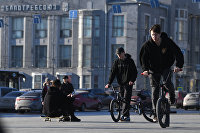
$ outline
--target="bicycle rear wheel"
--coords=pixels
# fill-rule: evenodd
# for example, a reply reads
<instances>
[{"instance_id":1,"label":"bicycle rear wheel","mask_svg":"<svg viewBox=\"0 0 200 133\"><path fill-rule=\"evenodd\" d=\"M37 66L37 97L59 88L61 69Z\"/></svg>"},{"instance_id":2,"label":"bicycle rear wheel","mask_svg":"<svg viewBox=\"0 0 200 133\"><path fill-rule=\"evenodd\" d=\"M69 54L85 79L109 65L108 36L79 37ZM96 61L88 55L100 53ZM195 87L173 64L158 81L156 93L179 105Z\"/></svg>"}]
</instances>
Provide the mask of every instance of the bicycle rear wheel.
<instances>
[{"instance_id":1,"label":"bicycle rear wheel","mask_svg":"<svg viewBox=\"0 0 200 133\"><path fill-rule=\"evenodd\" d=\"M157 116L158 120L159 123L162 128L164 128L169 127L170 121L170 106L167 99L165 99L159 98L157 102L156 111Z\"/></svg>"},{"instance_id":2,"label":"bicycle rear wheel","mask_svg":"<svg viewBox=\"0 0 200 133\"><path fill-rule=\"evenodd\" d=\"M145 105L147 104L143 105L142 109L142 113L145 119L150 122L155 123L153 120L154 116L154 112L152 108L152 105Z\"/></svg>"},{"instance_id":3,"label":"bicycle rear wheel","mask_svg":"<svg viewBox=\"0 0 200 133\"><path fill-rule=\"evenodd\" d=\"M113 99L110 104L110 110L111 118L112 118L114 122L118 122L120 120L121 114L121 107L119 101L118 101L115 99Z\"/></svg>"}]
</instances>

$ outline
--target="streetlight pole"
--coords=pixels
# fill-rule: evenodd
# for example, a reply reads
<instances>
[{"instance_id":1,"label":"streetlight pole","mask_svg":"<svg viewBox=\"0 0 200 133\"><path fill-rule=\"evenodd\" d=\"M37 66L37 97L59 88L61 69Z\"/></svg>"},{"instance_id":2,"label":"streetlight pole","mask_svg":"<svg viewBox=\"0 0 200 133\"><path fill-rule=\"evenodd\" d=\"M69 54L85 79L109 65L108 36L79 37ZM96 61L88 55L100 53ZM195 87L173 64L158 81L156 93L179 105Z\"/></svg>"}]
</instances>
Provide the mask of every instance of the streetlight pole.
<instances>
[{"instance_id":1,"label":"streetlight pole","mask_svg":"<svg viewBox=\"0 0 200 133\"><path fill-rule=\"evenodd\" d=\"M2 64L4 68L5 69L6 69L7 63L7 58L6 60L7 56L7 49L6 36L6 25L7 27L6 22L6 16L4 16L4 44L5 48L4 55L4 63Z\"/></svg>"},{"instance_id":2,"label":"streetlight pole","mask_svg":"<svg viewBox=\"0 0 200 133\"><path fill-rule=\"evenodd\" d=\"M52 64L53 62L52 67L52 75L55 76L55 56L54 58L55 54L54 56L55 52L54 54L55 46L55 41L54 43L55 40L53 36L53 32L55 31L55 16L51 16L53 17L53 25L52 30L53 28L52 32L51 36L52 34L52 41L53 47L52 51L53 49L52 54Z\"/></svg>"}]
</instances>

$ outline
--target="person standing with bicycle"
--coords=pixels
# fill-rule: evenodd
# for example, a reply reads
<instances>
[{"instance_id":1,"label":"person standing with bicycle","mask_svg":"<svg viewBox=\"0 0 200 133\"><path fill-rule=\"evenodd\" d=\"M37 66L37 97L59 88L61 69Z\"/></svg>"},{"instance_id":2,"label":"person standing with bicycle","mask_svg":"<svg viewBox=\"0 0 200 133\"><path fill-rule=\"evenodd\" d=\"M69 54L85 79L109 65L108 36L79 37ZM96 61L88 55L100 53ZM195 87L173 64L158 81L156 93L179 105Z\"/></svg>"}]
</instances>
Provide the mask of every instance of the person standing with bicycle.
<instances>
[{"instance_id":1,"label":"person standing with bicycle","mask_svg":"<svg viewBox=\"0 0 200 133\"><path fill-rule=\"evenodd\" d=\"M175 61L176 61L174 72L178 72L182 69L184 62L184 58L182 53L179 47L169 38L167 34L163 32L161 34L161 28L159 24L156 24L151 27L150 32L151 37L148 41L144 43L141 49L139 57L140 59L140 63L142 67L144 76L149 76L150 82L150 84L152 88L152 102L154 113L156 110L156 104L159 97L159 84L162 76L164 81L169 74L169 77L167 81L165 81L166 85L169 90L170 102L172 105L175 101L175 91L174 86L171 80L172 73L171 68ZM155 114L154 121L157 121L156 112ZM153 73L149 75L149 71L150 72Z\"/></svg>"},{"instance_id":2,"label":"person standing with bicycle","mask_svg":"<svg viewBox=\"0 0 200 133\"><path fill-rule=\"evenodd\" d=\"M105 87L105 88L109 88L109 87L112 83L115 77L117 78L117 81L120 86L120 90L122 97L124 97L126 102L123 105L123 116L121 117L121 121L130 121L130 115L129 111L130 107L130 103L132 94L132 88L135 81L137 77L137 70L134 61L129 54L125 53L124 49L121 47L116 49L116 54L118 57L114 62L112 66L112 68L110 74L108 83Z\"/></svg>"}]
</instances>

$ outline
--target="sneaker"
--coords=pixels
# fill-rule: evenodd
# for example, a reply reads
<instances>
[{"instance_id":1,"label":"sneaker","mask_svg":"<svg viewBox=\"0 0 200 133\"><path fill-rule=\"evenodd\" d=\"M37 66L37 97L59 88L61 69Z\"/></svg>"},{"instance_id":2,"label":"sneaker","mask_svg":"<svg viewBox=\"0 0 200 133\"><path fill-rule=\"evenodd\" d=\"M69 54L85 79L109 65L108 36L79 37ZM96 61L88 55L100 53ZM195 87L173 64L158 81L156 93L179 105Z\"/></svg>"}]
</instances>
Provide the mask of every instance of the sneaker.
<instances>
[{"instance_id":1,"label":"sneaker","mask_svg":"<svg viewBox=\"0 0 200 133\"><path fill-rule=\"evenodd\" d=\"M153 122L158 122L158 120L156 116L153 118Z\"/></svg>"},{"instance_id":2,"label":"sneaker","mask_svg":"<svg viewBox=\"0 0 200 133\"><path fill-rule=\"evenodd\" d=\"M130 122L130 117L128 117L122 116L120 120L124 122Z\"/></svg>"},{"instance_id":3,"label":"sneaker","mask_svg":"<svg viewBox=\"0 0 200 133\"><path fill-rule=\"evenodd\" d=\"M81 120L82 119L78 119L75 115L74 117L71 117L71 122L80 122Z\"/></svg>"}]
</instances>

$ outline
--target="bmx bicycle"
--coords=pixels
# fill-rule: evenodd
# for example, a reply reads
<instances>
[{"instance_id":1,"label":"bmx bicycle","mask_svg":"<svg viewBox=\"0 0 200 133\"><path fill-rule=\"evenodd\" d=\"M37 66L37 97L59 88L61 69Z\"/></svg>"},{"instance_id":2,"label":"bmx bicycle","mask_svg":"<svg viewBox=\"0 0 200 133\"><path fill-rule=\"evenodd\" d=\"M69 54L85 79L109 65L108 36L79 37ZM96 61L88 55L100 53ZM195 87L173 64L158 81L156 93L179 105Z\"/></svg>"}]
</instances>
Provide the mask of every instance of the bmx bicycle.
<instances>
[{"instance_id":1,"label":"bmx bicycle","mask_svg":"<svg viewBox=\"0 0 200 133\"><path fill-rule=\"evenodd\" d=\"M122 97L119 90L119 87L114 87L111 85L110 87L112 90L114 94L114 99L111 101L109 110L110 112L111 117L114 122L118 122L120 120L122 111L122 104L126 102L125 100L126 99ZM136 104L130 105L130 110L132 110L136 113L140 115L143 115L145 119L151 122L155 122L153 120L153 114L152 105L146 104L143 103L141 99L145 100L146 97L140 94L138 94L140 100L138 101L137 101L133 99L131 99L131 102L133 102Z\"/></svg>"},{"instance_id":2,"label":"bmx bicycle","mask_svg":"<svg viewBox=\"0 0 200 133\"><path fill-rule=\"evenodd\" d=\"M173 71L171 69L168 74L165 80L163 79L165 78L161 77L161 81L158 86L159 86L160 90L159 100L158 98L156 106L156 113L155 111L158 121L159 125L163 128L169 127L170 123L170 113L174 113L172 112L170 112L170 104L168 98L166 96L167 91L168 93L168 89L166 85L166 84L171 72ZM151 72L149 72L149 74L154 74ZM144 75L142 72L141 75ZM155 79L153 79L155 82L156 83ZM182 69L179 70L182 71Z\"/></svg>"}]
</instances>

